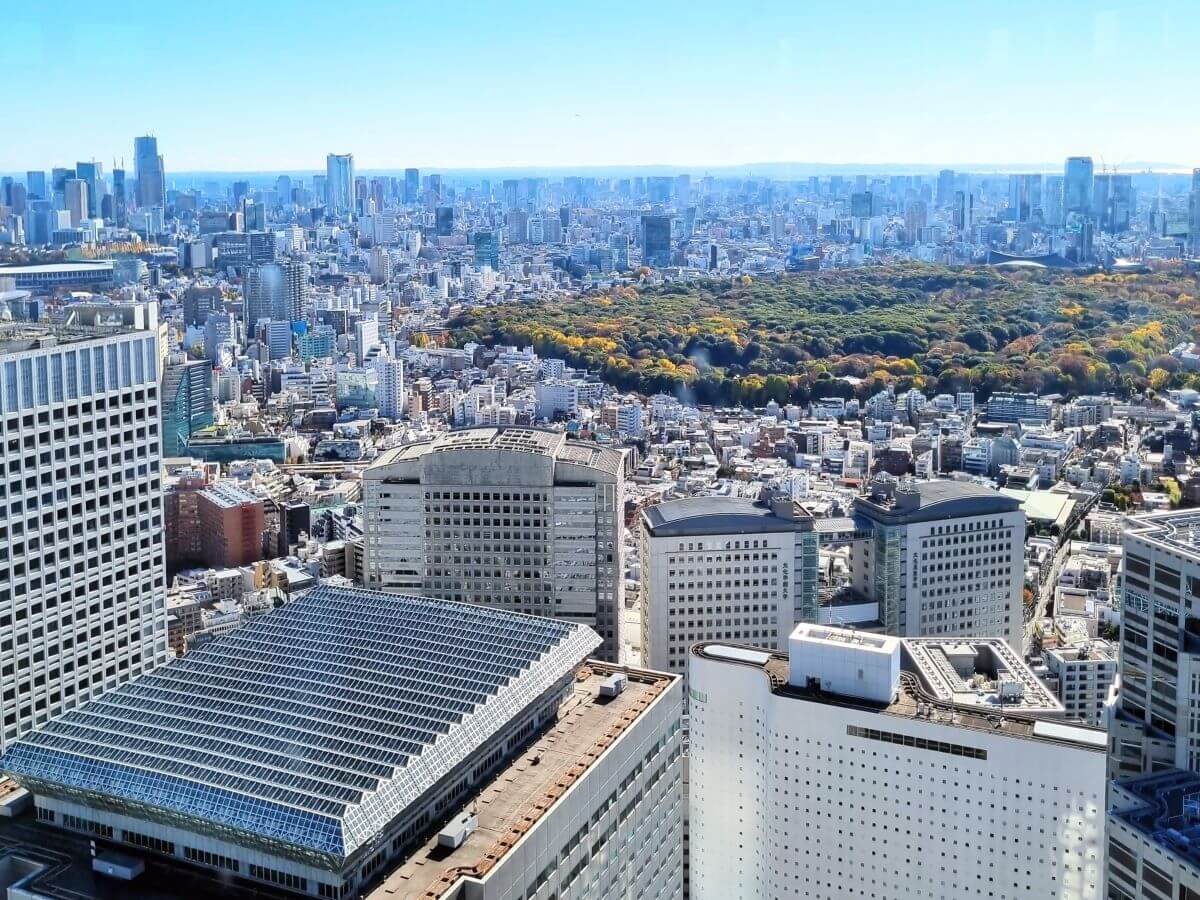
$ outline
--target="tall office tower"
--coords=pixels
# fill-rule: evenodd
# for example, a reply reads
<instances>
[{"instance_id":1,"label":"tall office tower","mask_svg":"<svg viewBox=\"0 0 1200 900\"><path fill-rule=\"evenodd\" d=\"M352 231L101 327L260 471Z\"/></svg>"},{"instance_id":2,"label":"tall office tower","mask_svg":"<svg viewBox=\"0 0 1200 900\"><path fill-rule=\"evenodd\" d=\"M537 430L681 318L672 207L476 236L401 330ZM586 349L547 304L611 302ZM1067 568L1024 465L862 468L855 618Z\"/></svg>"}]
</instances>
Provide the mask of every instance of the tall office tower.
<instances>
[{"instance_id":1,"label":"tall office tower","mask_svg":"<svg viewBox=\"0 0 1200 900\"><path fill-rule=\"evenodd\" d=\"M1018 500L970 482L894 480L886 476L872 480L870 494L855 499L854 516L861 529L871 529L872 538L852 548L853 589L879 605L879 616L888 634L903 636L978 635L1003 639L1019 652L1023 643L1024 550L1026 521Z\"/></svg>"},{"instance_id":2,"label":"tall office tower","mask_svg":"<svg viewBox=\"0 0 1200 900\"><path fill-rule=\"evenodd\" d=\"M116 225L121 228L128 226L128 201L126 185L126 174L124 168L113 168L113 218Z\"/></svg>"},{"instance_id":3,"label":"tall office tower","mask_svg":"<svg viewBox=\"0 0 1200 900\"><path fill-rule=\"evenodd\" d=\"M205 321L205 357L212 362L219 364L223 348L236 343L238 339L236 320L232 314L221 311L212 311L207 314Z\"/></svg>"},{"instance_id":4,"label":"tall office tower","mask_svg":"<svg viewBox=\"0 0 1200 900\"><path fill-rule=\"evenodd\" d=\"M153 306L139 307L142 318L124 326L123 308L106 307L115 317L98 328L82 305L62 327L23 322L0 346L0 430L7 450L0 456L0 481L6 493L0 500L0 556L5 566L0 578L0 749L45 721L153 668L167 656L159 423L157 321Z\"/></svg>"},{"instance_id":5,"label":"tall office tower","mask_svg":"<svg viewBox=\"0 0 1200 900\"><path fill-rule=\"evenodd\" d=\"M949 206L954 199L955 191L955 171L948 169L944 169L939 171L936 184L936 204L941 208Z\"/></svg>"},{"instance_id":6,"label":"tall office tower","mask_svg":"<svg viewBox=\"0 0 1200 900\"><path fill-rule=\"evenodd\" d=\"M475 232L473 236L474 254L476 267L488 266L494 271L500 271L500 232L495 230L481 230Z\"/></svg>"},{"instance_id":7,"label":"tall office tower","mask_svg":"<svg viewBox=\"0 0 1200 900\"><path fill-rule=\"evenodd\" d=\"M428 177L429 190L435 204L441 200L443 195L443 183L442 175L438 174L433 174Z\"/></svg>"},{"instance_id":8,"label":"tall office tower","mask_svg":"<svg viewBox=\"0 0 1200 900\"><path fill-rule=\"evenodd\" d=\"M420 198L420 173L418 168L406 168L404 171L404 200L405 204L410 204L417 203Z\"/></svg>"},{"instance_id":9,"label":"tall office tower","mask_svg":"<svg viewBox=\"0 0 1200 900\"><path fill-rule=\"evenodd\" d=\"M165 174L162 156L158 152L157 138L153 136L142 136L135 138L134 147L135 177L137 181L137 204L140 209L147 209L153 207L166 207L166 197Z\"/></svg>"},{"instance_id":10,"label":"tall office tower","mask_svg":"<svg viewBox=\"0 0 1200 900\"><path fill-rule=\"evenodd\" d=\"M1000 640L900 639L814 625L797 625L786 656L720 642L698 644L691 650L689 675L691 896L697 900L792 897L835 898L903 897L1100 900L1104 879L1104 731L1061 721L1063 708L1013 650Z\"/></svg>"},{"instance_id":11,"label":"tall office tower","mask_svg":"<svg viewBox=\"0 0 1200 900\"><path fill-rule=\"evenodd\" d=\"M292 181L290 177L286 175L281 175L277 177L275 185L276 199L276 206L285 207L292 205Z\"/></svg>"},{"instance_id":12,"label":"tall office tower","mask_svg":"<svg viewBox=\"0 0 1200 900\"><path fill-rule=\"evenodd\" d=\"M31 246L43 246L50 242L54 227L53 220L55 213L52 202L48 200L34 200L29 203L25 219L25 235L26 243Z\"/></svg>"},{"instance_id":13,"label":"tall office tower","mask_svg":"<svg viewBox=\"0 0 1200 900\"><path fill-rule=\"evenodd\" d=\"M28 207L28 194L26 186L20 183L14 183L11 189L11 208L12 214L22 218Z\"/></svg>"},{"instance_id":14,"label":"tall office tower","mask_svg":"<svg viewBox=\"0 0 1200 900\"><path fill-rule=\"evenodd\" d=\"M245 880L294 896L518 900L569 897L678 899L682 892L680 683L673 676L587 660L600 640L585 626L435 600L322 585L76 713L58 720L11 748L0 765L33 791L40 822L115 844L171 870L177 896L226 896ZM230 679L197 677L197 673L234 673Z\"/></svg>"},{"instance_id":15,"label":"tall office tower","mask_svg":"<svg viewBox=\"0 0 1200 900\"><path fill-rule=\"evenodd\" d=\"M71 227L78 227L81 221L88 217L88 211L89 195L87 182L83 179L73 178L64 181L64 205L70 216Z\"/></svg>"},{"instance_id":16,"label":"tall office tower","mask_svg":"<svg viewBox=\"0 0 1200 900\"><path fill-rule=\"evenodd\" d=\"M309 300L308 287L309 269L307 264L298 260L286 259L279 262L269 263L252 267L247 272L245 286L245 322L251 327L261 319L272 319L292 323L303 321L308 315Z\"/></svg>"},{"instance_id":17,"label":"tall office tower","mask_svg":"<svg viewBox=\"0 0 1200 900\"><path fill-rule=\"evenodd\" d=\"M671 217L667 215L643 215L641 219L642 231L642 261L644 265L661 268L671 265Z\"/></svg>"},{"instance_id":18,"label":"tall office tower","mask_svg":"<svg viewBox=\"0 0 1200 900\"><path fill-rule=\"evenodd\" d=\"M614 270L619 271L623 271L629 269L629 235L620 233L611 235L609 241Z\"/></svg>"},{"instance_id":19,"label":"tall office tower","mask_svg":"<svg viewBox=\"0 0 1200 900\"><path fill-rule=\"evenodd\" d=\"M1042 209L1042 176L1035 174L1018 174L1009 176L1009 193L1008 206L1012 213L1013 220L1017 222L1027 222L1035 218Z\"/></svg>"},{"instance_id":20,"label":"tall office tower","mask_svg":"<svg viewBox=\"0 0 1200 900\"><path fill-rule=\"evenodd\" d=\"M926 202L919 200L911 200L905 204L905 236L910 244L918 243L921 229L925 228L928 222L928 212Z\"/></svg>"},{"instance_id":21,"label":"tall office tower","mask_svg":"<svg viewBox=\"0 0 1200 900\"><path fill-rule=\"evenodd\" d=\"M1091 216L1093 212L1093 165L1091 157L1068 157L1065 164L1063 196L1064 216L1074 213L1086 217Z\"/></svg>"},{"instance_id":22,"label":"tall office tower","mask_svg":"<svg viewBox=\"0 0 1200 900\"><path fill-rule=\"evenodd\" d=\"M354 190L354 166L352 154L328 154L326 176L326 209L333 216L349 215L353 212Z\"/></svg>"},{"instance_id":23,"label":"tall office tower","mask_svg":"<svg viewBox=\"0 0 1200 900\"><path fill-rule=\"evenodd\" d=\"M511 427L456 430L429 441L386 452L363 473L363 498L368 586L401 593L416 591L449 599L500 606L525 613L561 618L594 626L604 640L602 657L616 662L622 649L624 476L627 459L623 452L569 441L563 433Z\"/></svg>"},{"instance_id":24,"label":"tall office tower","mask_svg":"<svg viewBox=\"0 0 1200 900\"><path fill-rule=\"evenodd\" d=\"M266 205L250 200L243 200L242 208L244 227L247 232L254 231L264 231L266 227Z\"/></svg>"},{"instance_id":25,"label":"tall office tower","mask_svg":"<svg viewBox=\"0 0 1200 900\"><path fill-rule=\"evenodd\" d=\"M161 394L162 426L162 457L178 457L187 455L187 443L193 433L214 423L212 384L212 366L209 360L169 362L164 369Z\"/></svg>"},{"instance_id":26,"label":"tall office tower","mask_svg":"<svg viewBox=\"0 0 1200 900\"><path fill-rule=\"evenodd\" d=\"M1101 226L1103 230L1116 234L1125 233L1129 228L1135 204L1134 192L1131 175L1112 174L1108 176L1109 182L1108 201L1105 205Z\"/></svg>"},{"instance_id":27,"label":"tall office tower","mask_svg":"<svg viewBox=\"0 0 1200 900\"><path fill-rule=\"evenodd\" d=\"M404 367L403 361L380 355L375 362L377 377L376 395L378 400L379 416L396 422L405 414Z\"/></svg>"},{"instance_id":28,"label":"tall office tower","mask_svg":"<svg viewBox=\"0 0 1200 900\"><path fill-rule=\"evenodd\" d=\"M690 174L680 174L675 177L674 182L674 193L675 201L678 207L686 207L691 201L692 190L691 185Z\"/></svg>"},{"instance_id":29,"label":"tall office tower","mask_svg":"<svg viewBox=\"0 0 1200 900\"><path fill-rule=\"evenodd\" d=\"M1189 238L1190 252L1193 257L1200 257L1200 168L1194 168L1192 178L1192 185L1189 197Z\"/></svg>"},{"instance_id":30,"label":"tall office tower","mask_svg":"<svg viewBox=\"0 0 1200 900\"><path fill-rule=\"evenodd\" d=\"M44 171L38 170L31 170L26 172L26 183L29 200L46 200L51 199L47 192L46 179L46 175Z\"/></svg>"},{"instance_id":31,"label":"tall office tower","mask_svg":"<svg viewBox=\"0 0 1200 900\"><path fill-rule=\"evenodd\" d=\"M1134 898L1200 898L1200 811L1194 800L1200 793L1200 676L1200 548L1195 536L1200 526L1200 511L1181 510L1129 517L1123 536L1124 568L1119 688L1109 717L1110 773L1108 832L1108 896L1122 900Z\"/></svg>"},{"instance_id":32,"label":"tall office tower","mask_svg":"<svg viewBox=\"0 0 1200 900\"><path fill-rule=\"evenodd\" d=\"M818 538L811 516L788 498L761 503L734 497L707 497L668 501L642 511L640 540L643 660L653 668L686 675L688 648L698 641L723 639L770 649L786 649L788 637L797 621L814 621L817 614Z\"/></svg>"},{"instance_id":33,"label":"tall office tower","mask_svg":"<svg viewBox=\"0 0 1200 900\"><path fill-rule=\"evenodd\" d=\"M77 178L86 182L88 190L87 218L95 218L99 215L100 203L102 196L101 188L102 180L102 164L94 162L77 162L75 169Z\"/></svg>"},{"instance_id":34,"label":"tall office tower","mask_svg":"<svg viewBox=\"0 0 1200 900\"><path fill-rule=\"evenodd\" d=\"M440 206L436 208L436 233L440 236L448 236L454 233L454 209L450 206Z\"/></svg>"},{"instance_id":35,"label":"tall office tower","mask_svg":"<svg viewBox=\"0 0 1200 900\"><path fill-rule=\"evenodd\" d=\"M1060 227L1064 221L1063 201L1064 177L1059 175L1046 175L1043 181L1043 220L1050 227Z\"/></svg>"},{"instance_id":36,"label":"tall office tower","mask_svg":"<svg viewBox=\"0 0 1200 900\"><path fill-rule=\"evenodd\" d=\"M275 360L288 359L291 355L293 333L289 322L285 320L261 319L254 325L257 339L267 348L269 360Z\"/></svg>"}]
</instances>

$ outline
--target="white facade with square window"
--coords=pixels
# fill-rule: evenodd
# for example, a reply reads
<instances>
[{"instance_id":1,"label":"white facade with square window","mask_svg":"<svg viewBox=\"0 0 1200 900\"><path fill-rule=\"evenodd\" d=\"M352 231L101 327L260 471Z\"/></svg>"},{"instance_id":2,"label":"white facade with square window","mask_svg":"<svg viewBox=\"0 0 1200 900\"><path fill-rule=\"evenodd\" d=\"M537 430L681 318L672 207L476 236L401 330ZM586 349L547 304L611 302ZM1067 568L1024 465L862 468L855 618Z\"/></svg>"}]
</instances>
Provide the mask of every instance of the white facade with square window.
<instances>
[{"instance_id":1,"label":"white facade with square window","mask_svg":"<svg viewBox=\"0 0 1200 900\"><path fill-rule=\"evenodd\" d=\"M149 330L99 331L85 327L57 328L30 323L5 324L0 359L0 560L0 750L39 725L153 668L168 659L160 457L158 334Z\"/></svg>"}]
</instances>

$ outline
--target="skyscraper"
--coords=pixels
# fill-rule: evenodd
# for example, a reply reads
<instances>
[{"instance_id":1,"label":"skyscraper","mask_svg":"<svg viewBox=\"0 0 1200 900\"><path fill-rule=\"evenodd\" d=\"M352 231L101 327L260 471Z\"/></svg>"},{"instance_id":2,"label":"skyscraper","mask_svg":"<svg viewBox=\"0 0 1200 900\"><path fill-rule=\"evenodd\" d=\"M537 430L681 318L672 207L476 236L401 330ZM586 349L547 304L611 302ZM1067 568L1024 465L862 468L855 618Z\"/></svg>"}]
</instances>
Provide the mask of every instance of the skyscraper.
<instances>
[{"instance_id":1,"label":"skyscraper","mask_svg":"<svg viewBox=\"0 0 1200 900\"><path fill-rule=\"evenodd\" d=\"M400 419L404 413L404 362L381 354L375 361L375 365L378 378L376 391L380 416L394 421Z\"/></svg>"},{"instance_id":2,"label":"skyscraper","mask_svg":"<svg viewBox=\"0 0 1200 900\"><path fill-rule=\"evenodd\" d=\"M1200 168L1194 168L1192 178L1192 185L1189 197L1189 234L1190 252L1193 257L1200 257Z\"/></svg>"},{"instance_id":3,"label":"skyscraper","mask_svg":"<svg viewBox=\"0 0 1200 900\"><path fill-rule=\"evenodd\" d=\"M88 208L89 198L88 185L85 180L77 178L66 179L63 189L65 209L69 212L71 228L78 227L81 221L88 217Z\"/></svg>"},{"instance_id":4,"label":"skyscraper","mask_svg":"<svg viewBox=\"0 0 1200 900\"><path fill-rule=\"evenodd\" d=\"M1008 205L1014 221L1019 222L1029 222L1042 208L1042 176L1037 174L1015 174L1009 176L1009 196Z\"/></svg>"},{"instance_id":5,"label":"skyscraper","mask_svg":"<svg viewBox=\"0 0 1200 900\"><path fill-rule=\"evenodd\" d=\"M76 177L87 183L87 218L96 218L100 213L102 170L101 163L94 162L78 162L75 167Z\"/></svg>"},{"instance_id":6,"label":"skyscraper","mask_svg":"<svg viewBox=\"0 0 1200 900\"><path fill-rule=\"evenodd\" d=\"M671 261L671 216L657 214L655 215L645 215L641 216L642 230L642 264L660 268L669 266Z\"/></svg>"},{"instance_id":7,"label":"skyscraper","mask_svg":"<svg viewBox=\"0 0 1200 900\"><path fill-rule=\"evenodd\" d=\"M168 364L165 368L162 383L161 407L162 411L162 456L175 457L187 455L187 442L196 431L213 424L214 420L212 388L212 366L209 360L192 360Z\"/></svg>"},{"instance_id":8,"label":"skyscraper","mask_svg":"<svg viewBox=\"0 0 1200 900\"><path fill-rule=\"evenodd\" d=\"M440 236L448 236L454 233L454 210L452 206L440 206L436 208L436 233Z\"/></svg>"},{"instance_id":9,"label":"skyscraper","mask_svg":"<svg viewBox=\"0 0 1200 900\"><path fill-rule=\"evenodd\" d=\"M616 662L620 654L624 587L622 559L625 455L620 451L569 441L564 433L512 427L465 429L385 453L363 473L363 498L368 586L401 593L419 590L431 596L499 606L524 613L561 618L594 626L604 639L602 657Z\"/></svg>"},{"instance_id":10,"label":"skyscraper","mask_svg":"<svg viewBox=\"0 0 1200 900\"><path fill-rule=\"evenodd\" d=\"M113 173L113 215L115 224L119 227L126 227L128 223L128 201L126 183L126 174L124 168L114 168Z\"/></svg>"},{"instance_id":11,"label":"skyscraper","mask_svg":"<svg viewBox=\"0 0 1200 900\"><path fill-rule=\"evenodd\" d=\"M245 287L245 320L250 330L261 319L271 319L279 321L296 322L305 320L308 310L308 264L296 260L286 259L280 262L269 263L252 267L247 272Z\"/></svg>"},{"instance_id":12,"label":"skyscraper","mask_svg":"<svg viewBox=\"0 0 1200 900\"><path fill-rule=\"evenodd\" d=\"M940 207L946 207L953 201L954 197L955 171L948 169L939 170L936 186L936 204Z\"/></svg>"},{"instance_id":13,"label":"skyscraper","mask_svg":"<svg viewBox=\"0 0 1200 900\"><path fill-rule=\"evenodd\" d=\"M1145 897L1200 898L1200 858L1194 849L1200 837L1200 811L1192 799L1200 794L1200 676L1200 609L1200 550L1194 537L1200 525L1200 512L1189 509L1129 517L1123 536L1124 557L1119 688L1109 719L1109 773L1115 780L1109 785L1109 896L1121 900Z\"/></svg>"},{"instance_id":14,"label":"skyscraper","mask_svg":"<svg viewBox=\"0 0 1200 900\"><path fill-rule=\"evenodd\" d=\"M137 202L139 208L146 209L153 207L165 207L166 200L165 174L162 156L158 152L157 137L147 135L135 138L134 146L135 176L137 180Z\"/></svg>"},{"instance_id":15,"label":"skyscraper","mask_svg":"<svg viewBox=\"0 0 1200 900\"><path fill-rule=\"evenodd\" d=\"M902 636L971 635L1002 638L1018 651L1022 650L1025 518L1018 501L996 491L967 482L945 481L875 481L871 485L871 494L855 498L854 515L859 527L873 533L869 544L856 544L852 551L852 578L855 591L879 604L879 617L888 633Z\"/></svg>"},{"instance_id":16,"label":"skyscraper","mask_svg":"<svg viewBox=\"0 0 1200 900\"><path fill-rule=\"evenodd\" d=\"M327 211L334 216L348 215L352 213L354 206L354 167L352 154L327 154L326 188L326 201Z\"/></svg>"},{"instance_id":17,"label":"skyscraper","mask_svg":"<svg viewBox=\"0 0 1200 900\"><path fill-rule=\"evenodd\" d=\"M1093 212L1093 165L1091 157L1070 157L1066 160L1064 173L1063 202L1064 215L1075 214L1083 216L1091 216Z\"/></svg>"},{"instance_id":18,"label":"skyscraper","mask_svg":"<svg viewBox=\"0 0 1200 900\"><path fill-rule=\"evenodd\" d=\"M500 271L500 233L495 230L481 230L474 233L473 239L475 262L478 267L488 266L494 271Z\"/></svg>"},{"instance_id":19,"label":"skyscraper","mask_svg":"<svg viewBox=\"0 0 1200 900\"><path fill-rule=\"evenodd\" d=\"M816 616L818 599L818 538L811 515L789 499L756 502L736 497L700 497L663 502L642 511L640 541L643 661L654 668L686 676L688 648L697 641L728 638L737 642L771 650L785 649L795 623ZM706 580L715 565L725 574L720 590L715 594Z\"/></svg>"},{"instance_id":20,"label":"skyscraper","mask_svg":"<svg viewBox=\"0 0 1200 900\"><path fill-rule=\"evenodd\" d=\"M404 203L411 204L418 202L420 193L420 173L418 168L406 168L404 171Z\"/></svg>"},{"instance_id":21,"label":"skyscraper","mask_svg":"<svg viewBox=\"0 0 1200 900\"><path fill-rule=\"evenodd\" d=\"M46 200L51 199L47 192L45 172L40 170L31 170L26 173L26 182L28 194L28 200Z\"/></svg>"},{"instance_id":22,"label":"skyscraper","mask_svg":"<svg viewBox=\"0 0 1200 900\"><path fill-rule=\"evenodd\" d=\"M1063 224L1064 218L1063 206L1064 176L1060 175L1046 175L1043 181L1043 219L1047 226L1059 227Z\"/></svg>"},{"instance_id":23,"label":"skyscraper","mask_svg":"<svg viewBox=\"0 0 1200 900\"><path fill-rule=\"evenodd\" d=\"M956 191L952 213L952 220L954 225L959 231L963 238L969 235L974 225L975 218L974 207L974 194L969 191Z\"/></svg>"},{"instance_id":24,"label":"skyscraper","mask_svg":"<svg viewBox=\"0 0 1200 900\"><path fill-rule=\"evenodd\" d=\"M0 748L59 714L153 668L167 657L158 385L159 356L154 306L139 307L149 330L125 325L97 329L86 305L79 304L67 328L26 325L21 336L0 346L0 432L6 442L4 515L0 517L0 556L5 562L0 581L0 685Z\"/></svg>"},{"instance_id":25,"label":"skyscraper","mask_svg":"<svg viewBox=\"0 0 1200 900\"><path fill-rule=\"evenodd\" d=\"M1104 896L1104 731L1062 722L1063 707L1010 647L998 639L900 639L823 626L799 625L790 638L787 656L723 641L696 644L689 650L690 822L691 896L697 900L737 898L963 898L1097 900Z\"/></svg>"}]
</instances>

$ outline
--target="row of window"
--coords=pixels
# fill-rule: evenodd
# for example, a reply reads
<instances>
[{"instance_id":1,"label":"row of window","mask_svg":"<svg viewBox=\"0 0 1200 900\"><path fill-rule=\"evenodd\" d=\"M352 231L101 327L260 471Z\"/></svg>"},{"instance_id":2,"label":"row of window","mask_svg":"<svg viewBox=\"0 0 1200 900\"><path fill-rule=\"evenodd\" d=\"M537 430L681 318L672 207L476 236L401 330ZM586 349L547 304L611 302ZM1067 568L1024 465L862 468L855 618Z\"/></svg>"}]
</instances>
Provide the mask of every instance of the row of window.
<instances>
[{"instance_id":1,"label":"row of window","mask_svg":"<svg viewBox=\"0 0 1200 900\"><path fill-rule=\"evenodd\" d=\"M937 741L892 732L847 725L846 731L847 735L943 753L975 759L987 760L987 751L983 749Z\"/></svg>"}]
</instances>

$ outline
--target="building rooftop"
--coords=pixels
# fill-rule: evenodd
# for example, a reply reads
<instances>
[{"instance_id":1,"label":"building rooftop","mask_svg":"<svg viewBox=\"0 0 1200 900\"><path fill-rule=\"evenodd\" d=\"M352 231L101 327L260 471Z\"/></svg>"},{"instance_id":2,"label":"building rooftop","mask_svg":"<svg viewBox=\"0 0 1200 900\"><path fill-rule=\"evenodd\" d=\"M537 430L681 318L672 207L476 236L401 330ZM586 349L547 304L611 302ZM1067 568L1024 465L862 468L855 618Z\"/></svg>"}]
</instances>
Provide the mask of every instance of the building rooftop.
<instances>
[{"instance_id":1,"label":"building rooftop","mask_svg":"<svg viewBox=\"0 0 1200 900\"><path fill-rule=\"evenodd\" d=\"M465 428L444 433L431 440L407 445L381 454L367 471L406 461L417 460L427 455L447 452L482 451L525 453L543 457L559 462L600 470L613 475L620 474L624 470L625 456L623 452L588 442L570 441L565 432L513 426Z\"/></svg>"},{"instance_id":2,"label":"building rooftop","mask_svg":"<svg viewBox=\"0 0 1200 900\"><path fill-rule=\"evenodd\" d=\"M227 509L236 507L243 504L260 502L260 498L239 485L229 482L219 482L202 491L202 496L215 505Z\"/></svg>"},{"instance_id":3,"label":"building rooftop","mask_svg":"<svg viewBox=\"0 0 1200 900\"><path fill-rule=\"evenodd\" d=\"M111 260L82 260L77 261L23 265L0 266L0 278L9 277L21 277L39 274L89 272L111 270L115 263Z\"/></svg>"},{"instance_id":4,"label":"building rooftop","mask_svg":"<svg viewBox=\"0 0 1200 900\"><path fill-rule=\"evenodd\" d=\"M451 891L461 879L481 879L585 773L587 769L679 676L625 669L591 661L576 673L576 683L560 709L558 721L494 776L465 808L478 815L478 828L460 847L450 852L438 847L436 834L414 851L367 896L371 900L412 900L441 897ZM628 673L627 687L613 699L598 697L599 685L615 670Z\"/></svg>"},{"instance_id":5,"label":"building rooftop","mask_svg":"<svg viewBox=\"0 0 1200 900\"><path fill-rule=\"evenodd\" d=\"M0 323L0 356L47 348L102 338L134 329L118 326L102 326L53 324L46 322L9 321Z\"/></svg>"},{"instance_id":6,"label":"building rooftop","mask_svg":"<svg viewBox=\"0 0 1200 900\"><path fill-rule=\"evenodd\" d=\"M233 832L238 843L335 868L480 747L532 700L561 683L601 642L586 626L470 605L369 591L324 586L58 719L11 746L0 760L0 768L41 796L91 797L93 803L130 808L194 831Z\"/></svg>"},{"instance_id":7,"label":"building rooftop","mask_svg":"<svg viewBox=\"0 0 1200 900\"><path fill-rule=\"evenodd\" d=\"M790 519L778 514L768 504L738 497L695 497L664 502L643 510L643 522L654 537L677 537L716 534L746 534L812 530L812 517L797 507L796 518Z\"/></svg>"},{"instance_id":8,"label":"building rooftop","mask_svg":"<svg viewBox=\"0 0 1200 900\"><path fill-rule=\"evenodd\" d=\"M1103 729L1036 718L1030 711L1011 707L992 709L945 699L927 690L922 681L910 668L906 657L899 682L899 690L889 703L879 703L790 683L789 655L775 651L768 652L765 663L729 654L732 645L708 642L696 644L691 650L692 654L734 665L746 665L761 669L775 695L834 705L904 719L916 719L1017 738L1067 744L1105 753L1107 737ZM744 648L762 654L756 648Z\"/></svg>"},{"instance_id":9,"label":"building rooftop","mask_svg":"<svg viewBox=\"0 0 1200 900\"><path fill-rule=\"evenodd\" d=\"M1167 852L1180 858L1192 867L1200 866L1200 774L1179 770L1120 779L1113 785L1113 816ZM1126 805L1123 795L1131 796L1134 802Z\"/></svg>"},{"instance_id":10,"label":"building rooftop","mask_svg":"<svg viewBox=\"0 0 1200 900\"><path fill-rule=\"evenodd\" d=\"M1125 533L1170 551L1195 556L1200 553L1200 509L1188 509L1129 516L1125 521Z\"/></svg>"},{"instance_id":11,"label":"building rooftop","mask_svg":"<svg viewBox=\"0 0 1200 900\"><path fill-rule=\"evenodd\" d=\"M875 483L876 490L869 496L855 498L855 513L885 524L903 524L1016 511L1021 506L1017 500L974 482L943 479L924 481L906 479L881 491Z\"/></svg>"},{"instance_id":12,"label":"building rooftop","mask_svg":"<svg viewBox=\"0 0 1200 900\"><path fill-rule=\"evenodd\" d=\"M1063 706L1003 639L996 638L914 638L902 640L906 669L911 671L921 680L924 690L941 700L993 711L1002 709L1041 715L1060 716L1064 714Z\"/></svg>"}]
</instances>

